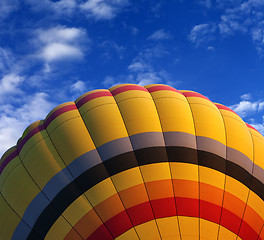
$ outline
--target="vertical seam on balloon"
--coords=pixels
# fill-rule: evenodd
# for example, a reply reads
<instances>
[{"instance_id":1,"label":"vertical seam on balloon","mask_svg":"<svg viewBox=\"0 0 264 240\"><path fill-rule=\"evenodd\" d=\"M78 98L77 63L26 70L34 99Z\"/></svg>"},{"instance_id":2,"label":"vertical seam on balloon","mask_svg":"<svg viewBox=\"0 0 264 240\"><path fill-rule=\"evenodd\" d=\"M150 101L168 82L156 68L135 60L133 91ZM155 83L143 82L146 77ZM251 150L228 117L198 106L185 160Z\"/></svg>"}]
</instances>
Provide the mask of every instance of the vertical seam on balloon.
<instances>
[{"instance_id":1,"label":"vertical seam on balloon","mask_svg":"<svg viewBox=\"0 0 264 240\"><path fill-rule=\"evenodd\" d=\"M92 207L92 208L95 212L101 221L102 223L105 227L113 239L114 239L114 237L111 232L108 228L98 212L96 211L95 207L88 198L84 191L83 195L84 195L87 200ZM82 114L81 114L79 109L75 102L73 103L75 104L81 119L82 119L82 120L89 135L90 136L93 143L95 147L96 152L97 152L100 157L101 159L101 157L98 151L96 146L95 145L91 135L85 122L83 118ZM103 163L102 159L101 160Z\"/></svg>"},{"instance_id":2,"label":"vertical seam on balloon","mask_svg":"<svg viewBox=\"0 0 264 240\"><path fill-rule=\"evenodd\" d=\"M146 193L148 197L149 202L151 207L154 218L155 224L156 222L156 227L157 227L160 238L161 238L161 236L157 222L155 218L155 217L152 205L150 201L149 195L147 189L142 173L141 168L142 167L138 164L138 166L142 180L143 183L145 187ZM114 99L117 107L119 111L119 112L124 124L128 137L129 140L133 150L134 150L132 143L130 139L130 137L128 133L127 127L121 112L118 104L114 96L113 97ZM135 227L133 223L132 224L134 227L134 229L139 239L140 239L140 236L139 236ZM135 154L135 158L137 161L137 158ZM111 94L113 93L109 90L111 93ZM138 161L136 162L138 163Z\"/></svg>"},{"instance_id":3,"label":"vertical seam on balloon","mask_svg":"<svg viewBox=\"0 0 264 240\"><path fill-rule=\"evenodd\" d=\"M142 180L145 187L146 192L150 205L153 215L156 226L160 237L160 239L162 239L161 235L157 222L157 220L156 220L154 212L153 207L150 200L149 194L147 189L146 184L144 180L141 168L141 167L138 163L138 166ZM123 121L124 125L126 129L127 134L133 150L134 150L130 137L130 136L128 132L127 127L125 122L121 111L117 102L115 98L115 96L113 96L113 97L115 101L121 117ZM137 159L137 164L138 162L136 155L135 156L136 161ZM137 234L137 232L135 226L134 228ZM111 94L113 93L109 90L111 93ZM139 240L140 238L138 234Z\"/></svg>"},{"instance_id":4,"label":"vertical seam on balloon","mask_svg":"<svg viewBox=\"0 0 264 240\"><path fill-rule=\"evenodd\" d=\"M2 180L0 192L2 191L3 187L4 186L6 181L8 178L11 173L12 175L12 173L21 163L22 162L18 163L14 168L11 168L13 169L9 172L8 173L3 181ZM0 176L1 178L1 174Z\"/></svg>"},{"instance_id":5,"label":"vertical seam on balloon","mask_svg":"<svg viewBox=\"0 0 264 240\"><path fill-rule=\"evenodd\" d=\"M151 93L149 92L152 98L152 100L155 106L157 114L159 119L160 125L162 132L163 139L165 147L166 154L167 154L169 169L170 169L170 173L172 185L172 188L174 196L174 200L176 212L177 222L179 230L179 235L181 240L182 240L180 227L179 220L178 211L177 206L175 193L173 179L171 167L171 163L169 161L165 140L164 133L162 125L160 118L160 117L156 103ZM146 89L148 90L147 87Z\"/></svg>"},{"instance_id":6,"label":"vertical seam on balloon","mask_svg":"<svg viewBox=\"0 0 264 240\"><path fill-rule=\"evenodd\" d=\"M13 236L13 235L16 229L20 223L21 221L25 223L31 230L33 230L27 222L21 217L9 203L5 197L3 195L1 191L0 193L4 200L11 209L20 219L20 220L15 228L13 233L12 234L12 238ZM17 155L21 163L22 164L20 157ZM17 148L16 151L18 154ZM36 233L35 230L34 232Z\"/></svg>"},{"instance_id":7,"label":"vertical seam on balloon","mask_svg":"<svg viewBox=\"0 0 264 240\"><path fill-rule=\"evenodd\" d=\"M227 134L225 121L223 116L220 110L217 108L223 121L224 128L225 132L225 141L226 139L225 148L226 148L225 155L225 175L224 186L222 200L221 210L220 213L219 224L217 236L217 240L219 239L220 229L221 225L222 213L224 201L225 196L225 192L227 176L226 172L227 170ZM215 106L217 107L216 104Z\"/></svg>"},{"instance_id":8,"label":"vertical seam on balloon","mask_svg":"<svg viewBox=\"0 0 264 240\"><path fill-rule=\"evenodd\" d=\"M198 191L199 205L198 203L199 209L198 207L199 215L198 221L199 235L199 240L200 238L200 229L201 231L200 226L200 173L199 169L200 171L199 161L198 150L197 133L196 129L194 116L191 106L190 102L189 102L187 97L184 96L189 106L190 112L192 116L194 127L196 143L196 151L197 159L198 175Z\"/></svg>"},{"instance_id":9,"label":"vertical seam on balloon","mask_svg":"<svg viewBox=\"0 0 264 240\"><path fill-rule=\"evenodd\" d=\"M98 153L98 155L99 155L106 170L108 174L109 178L110 179L117 194L118 195L121 202L123 206L132 225L133 226L134 226L132 221L128 213L122 200L112 179L112 176L110 176L108 171L104 164L104 163L100 154L93 140L92 135L91 135L87 126L85 122L86 121L83 121L84 123L89 134L96 148L95 148ZM105 226L111 235L114 240L115 238L107 227L105 223L103 222L105 221L102 221ZM83 120L83 117L80 112L79 112L81 117L82 119ZM79 111L79 110L80 109L76 106L78 110ZM137 233L135 229L136 235Z\"/></svg>"},{"instance_id":10,"label":"vertical seam on balloon","mask_svg":"<svg viewBox=\"0 0 264 240\"><path fill-rule=\"evenodd\" d=\"M41 192L57 211L58 211L56 207L52 204L50 200L47 196L42 190L40 187L31 175L28 170L25 166L21 158L20 157L19 153L18 156L19 160L20 158L21 163L28 174L34 183L35 183L36 187L41 191L38 194ZM39 235L37 231L34 230L34 225L35 227L36 221L33 226L33 228L31 228L32 230L26 238L28 238L30 234L32 231L38 234ZM71 227L71 224L63 217L69 224ZM46 132L46 129L45 130Z\"/></svg>"},{"instance_id":11,"label":"vertical seam on balloon","mask_svg":"<svg viewBox=\"0 0 264 240\"><path fill-rule=\"evenodd\" d=\"M257 240L259 240L261 232L262 232L264 225L264 224L263 224L258 235L258 236Z\"/></svg>"},{"instance_id":12,"label":"vertical seam on balloon","mask_svg":"<svg viewBox=\"0 0 264 240\"><path fill-rule=\"evenodd\" d=\"M58 150L55 145L49 133L46 125L44 121L45 130L47 134L47 135L51 142L54 148L58 154L62 162L65 166L65 167L68 171L70 174L73 180L74 178L71 172L63 159L63 158ZM73 229L74 229L77 234L83 239L83 237L81 235L72 225L66 218L66 217L63 216L63 212L61 215L69 224L72 228ZM77 185L79 188L80 189L81 189L80 186L79 187L76 183L76 187ZM50 230L52 227L51 225L51 227Z\"/></svg>"},{"instance_id":13,"label":"vertical seam on balloon","mask_svg":"<svg viewBox=\"0 0 264 240\"><path fill-rule=\"evenodd\" d=\"M251 184L253 179L252 177L254 170L254 165L255 167L254 161L255 163L254 145L253 137L251 133L251 132L247 126L246 127L251 137L252 145L252 152L253 158L252 165L252 169L250 177L250 181L249 186L247 197L245 204L245 207L242 215L240 224L236 240L238 238L240 231L242 225L243 219L245 215L246 210L248 201L249 200L249 196L251 191Z\"/></svg>"},{"instance_id":14,"label":"vertical seam on balloon","mask_svg":"<svg viewBox=\"0 0 264 240\"><path fill-rule=\"evenodd\" d=\"M23 163L21 159L21 162L27 172L31 178L34 183L36 184L37 188L39 188L40 192L45 196L55 209L59 212L57 208L48 197L42 190L35 180L33 178ZM62 158L56 148L50 137L46 128L46 126L44 130L41 131L46 131L47 135L59 156L62 162L65 164ZM69 222L62 214L61 215L66 222L75 230L78 235L79 235L79 234ZM36 221L33 226L33 230L34 228L34 227L36 223ZM18 154L19 158L21 157ZM44 121L44 125L45 127L45 123ZM47 231L46 235L48 233ZM81 236L80 237L83 239ZM28 236L27 237L28 239Z\"/></svg>"}]
</instances>

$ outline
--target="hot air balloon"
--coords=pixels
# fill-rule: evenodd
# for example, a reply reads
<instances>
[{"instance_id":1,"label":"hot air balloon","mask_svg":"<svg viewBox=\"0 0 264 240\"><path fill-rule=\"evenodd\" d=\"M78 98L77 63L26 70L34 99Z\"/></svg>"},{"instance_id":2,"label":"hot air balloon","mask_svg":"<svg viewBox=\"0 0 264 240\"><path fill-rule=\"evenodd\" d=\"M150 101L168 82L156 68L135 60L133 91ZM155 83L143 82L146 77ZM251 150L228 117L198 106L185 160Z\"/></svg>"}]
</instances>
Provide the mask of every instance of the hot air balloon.
<instances>
[{"instance_id":1,"label":"hot air balloon","mask_svg":"<svg viewBox=\"0 0 264 240\"><path fill-rule=\"evenodd\" d=\"M0 240L36 240L41 239L52 240L56 239L75 240L134 240L175 239L188 240L192 239L209 240L259 240L264 239L264 137L255 129L246 123L233 111L223 105L211 102L207 97L192 91L180 91L169 86L157 84L144 86L125 84L115 86L109 89L91 91L81 96L74 102L69 102L59 105L48 114L45 120L37 121L28 127L16 145L7 151L0 160Z\"/></svg>"}]
</instances>

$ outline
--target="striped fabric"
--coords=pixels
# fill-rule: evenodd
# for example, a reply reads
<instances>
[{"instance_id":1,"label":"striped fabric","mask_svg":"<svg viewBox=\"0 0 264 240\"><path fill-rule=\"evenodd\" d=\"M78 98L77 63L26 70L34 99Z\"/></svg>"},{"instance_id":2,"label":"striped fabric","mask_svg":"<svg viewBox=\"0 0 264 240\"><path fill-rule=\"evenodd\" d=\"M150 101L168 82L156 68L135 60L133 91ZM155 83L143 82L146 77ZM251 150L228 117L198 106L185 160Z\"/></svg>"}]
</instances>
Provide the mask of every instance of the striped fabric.
<instances>
[{"instance_id":1,"label":"striped fabric","mask_svg":"<svg viewBox=\"0 0 264 240\"><path fill-rule=\"evenodd\" d=\"M235 112L223 105L211 102L207 97L193 91L180 91L168 86L156 84L143 87L130 84L116 85L108 90L94 90L83 95L75 101L62 104L51 111L45 119L34 123L27 128L18 143L4 154L0 162L0 240L36 240L40 239L55 240L113 240L147 239L186 240L194 239L207 240L264 240L264 138L256 129L245 123Z\"/></svg>"}]
</instances>

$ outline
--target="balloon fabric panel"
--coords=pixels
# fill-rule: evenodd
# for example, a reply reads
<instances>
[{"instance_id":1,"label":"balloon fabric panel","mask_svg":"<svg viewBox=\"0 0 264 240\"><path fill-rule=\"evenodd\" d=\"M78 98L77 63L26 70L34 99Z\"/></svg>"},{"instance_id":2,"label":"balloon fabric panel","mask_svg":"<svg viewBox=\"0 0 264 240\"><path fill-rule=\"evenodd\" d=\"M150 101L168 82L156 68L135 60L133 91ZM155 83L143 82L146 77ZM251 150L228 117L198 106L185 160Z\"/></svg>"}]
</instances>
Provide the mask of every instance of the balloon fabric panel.
<instances>
[{"instance_id":1,"label":"balloon fabric panel","mask_svg":"<svg viewBox=\"0 0 264 240\"><path fill-rule=\"evenodd\" d=\"M193 91L179 91L169 86L156 84L143 87L131 84L121 84L106 90L94 90L83 95L75 101L62 104L51 111L45 119L31 124L25 131L18 143L4 154L0 162L0 213L2 217L0 224L0 239L89 239L180 239L184 240L193 239L263 239L264 210L263 177L264 137L252 127L244 123L238 115L225 106L211 102L207 97Z\"/></svg>"}]
</instances>

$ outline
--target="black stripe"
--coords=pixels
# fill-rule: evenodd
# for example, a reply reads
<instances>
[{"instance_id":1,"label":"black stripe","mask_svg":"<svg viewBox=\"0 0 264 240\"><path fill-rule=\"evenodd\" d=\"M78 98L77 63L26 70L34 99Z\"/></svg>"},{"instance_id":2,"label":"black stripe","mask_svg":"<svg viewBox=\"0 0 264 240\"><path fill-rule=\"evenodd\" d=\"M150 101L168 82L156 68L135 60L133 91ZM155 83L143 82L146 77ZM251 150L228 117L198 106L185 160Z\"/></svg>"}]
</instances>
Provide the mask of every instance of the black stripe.
<instances>
[{"instance_id":1,"label":"black stripe","mask_svg":"<svg viewBox=\"0 0 264 240\"><path fill-rule=\"evenodd\" d=\"M183 147L177 147L169 146L171 147L166 147L168 156L169 162L178 162L187 163L198 164L197 151L196 149L187 148Z\"/></svg>"},{"instance_id":2,"label":"black stripe","mask_svg":"<svg viewBox=\"0 0 264 240\"><path fill-rule=\"evenodd\" d=\"M263 184L240 166L234 163L228 161L212 153L183 147L151 147L149 148L141 149L121 154L110 159L91 168L79 176L62 190L57 195L41 214L34 225L27 239L30 240L35 240L37 239L34 231L44 238L49 230L55 222L71 203L75 201L80 196L92 187L110 176L135 167L139 165L144 165L166 161L173 162L179 162L197 164L217 170L225 174L225 169L227 169L227 175L236 179L252 190L264 200L264 184Z\"/></svg>"}]
</instances>

